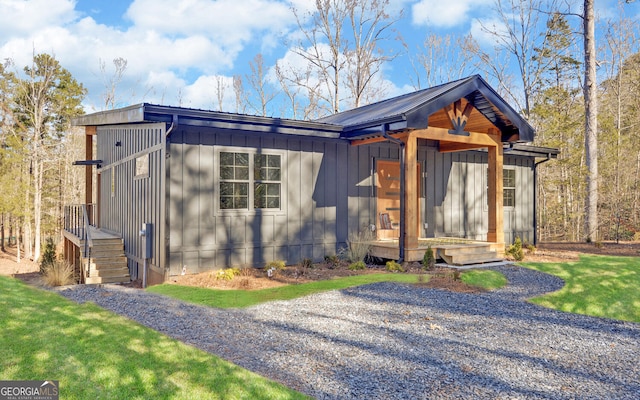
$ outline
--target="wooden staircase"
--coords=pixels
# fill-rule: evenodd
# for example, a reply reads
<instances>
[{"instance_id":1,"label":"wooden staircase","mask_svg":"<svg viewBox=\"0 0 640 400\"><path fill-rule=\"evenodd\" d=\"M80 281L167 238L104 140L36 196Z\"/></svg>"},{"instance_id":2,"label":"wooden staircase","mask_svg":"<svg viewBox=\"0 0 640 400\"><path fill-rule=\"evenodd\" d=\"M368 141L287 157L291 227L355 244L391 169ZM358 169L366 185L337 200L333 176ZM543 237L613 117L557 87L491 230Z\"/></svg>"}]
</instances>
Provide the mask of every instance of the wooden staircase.
<instances>
[{"instance_id":1,"label":"wooden staircase","mask_svg":"<svg viewBox=\"0 0 640 400\"><path fill-rule=\"evenodd\" d=\"M453 244L454 245L439 245L438 250L439 256L448 264L458 266L480 264L503 261L503 259L499 257L496 251L491 249L491 245L483 243L475 243L471 244L466 244L462 246Z\"/></svg>"},{"instance_id":2,"label":"wooden staircase","mask_svg":"<svg viewBox=\"0 0 640 400\"><path fill-rule=\"evenodd\" d=\"M130 282L130 277L127 265L127 260L124 251L124 244L122 238L97 238L93 240L93 244L88 255L89 257L82 256L83 273L84 283L89 284L114 283L126 283Z\"/></svg>"}]
</instances>

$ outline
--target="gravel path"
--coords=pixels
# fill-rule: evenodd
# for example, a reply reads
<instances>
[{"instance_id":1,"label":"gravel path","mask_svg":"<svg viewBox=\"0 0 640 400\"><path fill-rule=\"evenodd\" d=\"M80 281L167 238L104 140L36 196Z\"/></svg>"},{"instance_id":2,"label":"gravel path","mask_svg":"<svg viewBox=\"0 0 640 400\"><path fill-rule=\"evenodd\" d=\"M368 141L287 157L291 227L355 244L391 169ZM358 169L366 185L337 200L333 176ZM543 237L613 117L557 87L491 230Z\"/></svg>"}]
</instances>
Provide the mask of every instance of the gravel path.
<instances>
[{"instance_id":1,"label":"gravel path","mask_svg":"<svg viewBox=\"0 0 640 400\"><path fill-rule=\"evenodd\" d=\"M558 312L527 303L525 298L562 288L562 281L555 277L513 266L493 268L507 275L510 284L502 290L479 294L456 293L392 283L380 283L339 291L327 292L289 301L279 301L240 310L224 310L199 307L142 291L111 286L105 287L78 286L60 293L78 302L91 301L177 339L195 346L319 399L359 398L364 399L466 399L471 398L526 399L640 399L640 325Z\"/></svg>"}]
</instances>

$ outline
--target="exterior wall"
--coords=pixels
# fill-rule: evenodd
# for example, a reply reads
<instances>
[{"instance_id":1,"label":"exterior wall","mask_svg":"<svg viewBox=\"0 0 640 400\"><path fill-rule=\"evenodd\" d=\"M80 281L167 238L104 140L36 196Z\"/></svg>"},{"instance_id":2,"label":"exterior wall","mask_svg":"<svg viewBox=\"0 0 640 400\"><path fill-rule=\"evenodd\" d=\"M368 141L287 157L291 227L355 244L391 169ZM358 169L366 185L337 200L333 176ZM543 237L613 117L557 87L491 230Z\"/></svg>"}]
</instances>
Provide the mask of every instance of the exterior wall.
<instances>
[{"instance_id":1,"label":"exterior wall","mask_svg":"<svg viewBox=\"0 0 640 400\"><path fill-rule=\"evenodd\" d=\"M475 151L448 153L439 153L434 148L424 147L420 149L419 158L423 164L424 186L421 203L422 218L428 225L425 232L427 237L456 237L480 240L486 240L488 227L487 184L487 156L485 152ZM507 152L504 159L504 169L515 169L516 176L515 207L504 207L504 221L505 243L512 243L517 236L526 241L533 242L534 234L534 187L533 162L532 158L509 156Z\"/></svg>"},{"instance_id":2,"label":"exterior wall","mask_svg":"<svg viewBox=\"0 0 640 400\"><path fill-rule=\"evenodd\" d=\"M375 223L375 204L371 182L372 160L376 157L398 159L397 146L387 145L353 147L347 141L284 135L255 135L232 131L216 131L189 127L178 130L170 136L169 220L170 230L170 275L180 274L183 268L189 273L233 266L264 266L266 262L282 259L289 263L297 263L305 258L321 261L325 255L334 255L345 246L349 231ZM220 151L251 151L282 154L282 202L280 211L259 210L255 211L221 210L219 204L218 156Z\"/></svg>"},{"instance_id":3,"label":"exterior wall","mask_svg":"<svg viewBox=\"0 0 640 400\"><path fill-rule=\"evenodd\" d=\"M345 141L284 135L260 135L234 131L218 131L208 128L182 127L170 135L169 182L169 275L198 272L234 266L264 266L267 262L281 259L292 265L307 257L316 261L345 247L349 232L362 229L376 223L376 191L374 175L376 160L399 160L398 145L384 143L352 147ZM486 240L488 215L486 192L487 180L487 154L482 152L441 153L423 143L417 156L422 168L420 210L422 217L421 236L432 237L446 236ZM221 210L219 204L219 151L280 154L282 162L282 201L280 210ZM516 168L516 207L505 209L505 241L510 244L517 236L529 241L533 240L533 176L531 159L505 156L505 168Z\"/></svg>"},{"instance_id":4,"label":"exterior wall","mask_svg":"<svg viewBox=\"0 0 640 400\"><path fill-rule=\"evenodd\" d=\"M143 223L152 223L153 254L148 261L149 270L148 283L154 283L164 281L164 271L162 267L164 245L162 239L164 230L162 223L164 215L163 210L164 201L163 192L165 123L97 127L97 158L103 161L99 172L99 227L122 237L125 245L125 250L132 279L141 278L144 259L145 238L140 237L139 233ZM136 160L141 161L148 157L148 173L136 176Z\"/></svg>"}]
</instances>

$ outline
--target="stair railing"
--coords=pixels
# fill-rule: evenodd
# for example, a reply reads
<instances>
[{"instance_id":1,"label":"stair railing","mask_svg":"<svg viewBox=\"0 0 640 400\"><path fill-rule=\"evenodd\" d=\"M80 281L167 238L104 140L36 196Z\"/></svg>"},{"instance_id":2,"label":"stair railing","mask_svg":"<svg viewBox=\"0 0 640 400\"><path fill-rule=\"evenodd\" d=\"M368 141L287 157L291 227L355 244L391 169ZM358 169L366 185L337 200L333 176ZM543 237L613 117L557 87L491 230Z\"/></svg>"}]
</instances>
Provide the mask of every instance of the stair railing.
<instances>
[{"instance_id":1,"label":"stair railing","mask_svg":"<svg viewBox=\"0 0 640 400\"><path fill-rule=\"evenodd\" d=\"M87 261L85 278L90 276L91 256L91 249L93 246L93 242L91 237L90 226L90 221L88 217L87 209L87 205L82 204L82 209L83 229L84 249L84 254Z\"/></svg>"}]
</instances>

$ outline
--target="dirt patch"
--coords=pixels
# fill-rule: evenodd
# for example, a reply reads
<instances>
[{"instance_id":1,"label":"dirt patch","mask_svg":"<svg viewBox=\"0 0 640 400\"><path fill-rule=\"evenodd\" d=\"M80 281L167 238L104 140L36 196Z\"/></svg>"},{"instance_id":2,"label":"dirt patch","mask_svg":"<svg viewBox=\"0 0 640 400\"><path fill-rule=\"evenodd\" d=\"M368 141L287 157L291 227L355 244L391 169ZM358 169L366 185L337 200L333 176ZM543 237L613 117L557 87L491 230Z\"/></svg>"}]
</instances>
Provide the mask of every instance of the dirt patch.
<instances>
[{"instance_id":1,"label":"dirt patch","mask_svg":"<svg viewBox=\"0 0 640 400\"><path fill-rule=\"evenodd\" d=\"M33 285L40 285L41 283L39 271L39 265L28 259L21 258L20 263L17 262L17 248L5 246L5 252L0 251L0 275L15 277Z\"/></svg>"},{"instance_id":2,"label":"dirt patch","mask_svg":"<svg viewBox=\"0 0 640 400\"><path fill-rule=\"evenodd\" d=\"M619 256L640 256L640 242L622 242L618 243L612 242L604 242L597 244L593 243L575 242L550 242L539 244L534 252L525 250L525 261L538 262L556 262L577 261L580 254L589 254Z\"/></svg>"}]
</instances>

